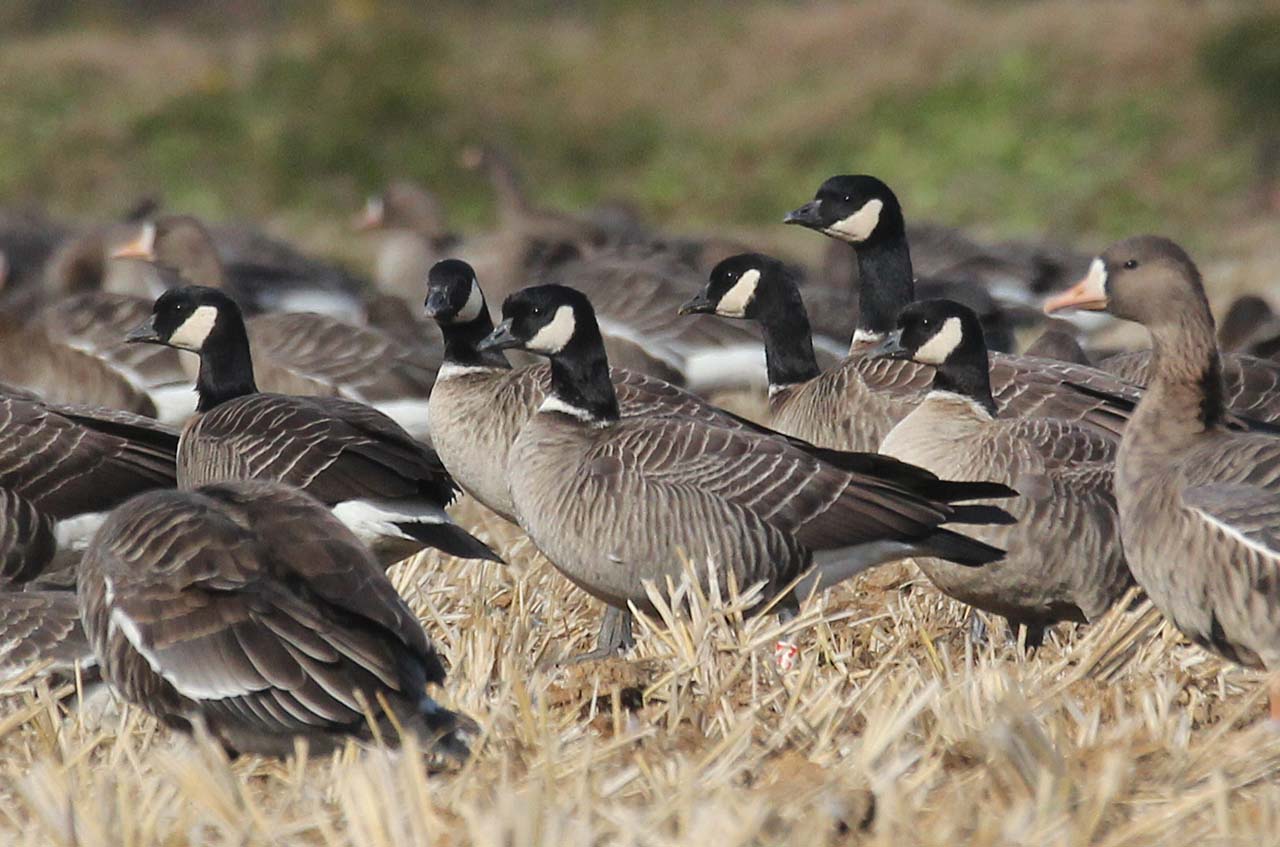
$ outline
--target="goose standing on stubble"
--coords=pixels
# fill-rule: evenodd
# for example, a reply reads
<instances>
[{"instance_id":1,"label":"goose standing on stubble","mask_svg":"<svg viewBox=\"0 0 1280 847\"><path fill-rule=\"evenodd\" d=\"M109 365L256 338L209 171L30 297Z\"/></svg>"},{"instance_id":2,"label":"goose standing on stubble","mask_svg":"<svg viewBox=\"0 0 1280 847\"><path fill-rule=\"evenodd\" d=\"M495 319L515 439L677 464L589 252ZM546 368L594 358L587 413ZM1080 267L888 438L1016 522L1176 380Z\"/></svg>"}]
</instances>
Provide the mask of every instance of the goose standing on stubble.
<instances>
[{"instance_id":1,"label":"goose standing on stubble","mask_svg":"<svg viewBox=\"0 0 1280 847\"><path fill-rule=\"evenodd\" d=\"M1221 362L1212 319L1198 269L1180 246L1163 237L1143 236L1118 242L1095 259L1086 277L1071 290L1046 302L1046 313L1072 307L1107 312L1143 325L1153 339L1148 387L1124 435L1117 460L1116 485L1123 542L1134 576L1156 605L1189 639L1231 660L1271 671L1271 716L1280 720L1280 438L1261 434L1233 432L1225 426Z\"/></svg>"},{"instance_id":2,"label":"goose standing on stubble","mask_svg":"<svg viewBox=\"0 0 1280 847\"><path fill-rule=\"evenodd\" d=\"M911 304L899 315L898 326L872 354L880 358L907 359L934 367L933 383L925 399L890 431L880 452L923 467L946 479L1000 481L1018 490L1021 496L1003 505L1018 520L1014 525L975 527L968 534L1007 551L1004 558L978 570L935 559L918 559L919 567L945 593L977 608L1004 616L1015 631L1020 624L1028 628L1027 644L1039 645L1045 626L1063 620L1092 622L1118 601L1133 582L1121 549L1113 482L1115 442L1079 424L1048 418L1008 418L998 416L990 388L987 353L979 317L970 309L952 301L932 300Z\"/></svg>"},{"instance_id":3,"label":"goose standing on stubble","mask_svg":"<svg viewBox=\"0 0 1280 847\"><path fill-rule=\"evenodd\" d=\"M440 706L427 694L426 685L444 683L445 666L420 624L361 543L319 502L290 486L260 481L240 481L194 489L143 494L117 509L99 531L80 569L77 590L82 618L105 678L129 701L146 709L172 728L189 731L200 723L231 752L283 756L293 754L295 738L306 738L315 752L324 754L350 736L367 739L372 733L365 712L376 716L381 732L394 739L396 726L421 734L440 750L460 758L467 753L459 732L472 729L469 720Z\"/></svg>"},{"instance_id":4,"label":"goose standing on stubble","mask_svg":"<svg viewBox=\"0 0 1280 847\"><path fill-rule=\"evenodd\" d=\"M197 414L183 428L178 450L178 483L183 488L239 479L270 479L299 487L329 506L388 566L428 546L462 558L500 560L490 549L453 522L445 511L458 489L433 451L414 439L390 418L369 406L335 397L308 397L258 392L255 382L248 337L239 307L228 295L216 289L194 286L167 291L156 301L151 318L128 335L130 341L163 344L199 354Z\"/></svg>"},{"instance_id":5,"label":"goose standing on stubble","mask_svg":"<svg viewBox=\"0 0 1280 847\"><path fill-rule=\"evenodd\" d=\"M621 417L600 333L589 300L575 289L547 284L517 292L503 303L504 322L478 347L482 351L519 348L551 358L550 392L516 438L508 463L512 502L520 523L541 551L574 583L612 607L652 610L643 582L679 581L685 559L695 564L705 588L708 566L731 568L740 586L765 583L765 602L779 596L795 578L802 577L794 595L782 599L784 614L794 608L795 600L877 564L920 554L938 555L976 566L998 558L1002 551L941 527L946 523L1008 520L1007 514L993 507L953 505L955 501L1012 494L1002 485L947 482L917 468L880 457L840 454L828 462L772 434L721 427L688 417ZM609 652L619 644L600 643L597 652Z\"/></svg>"}]
</instances>

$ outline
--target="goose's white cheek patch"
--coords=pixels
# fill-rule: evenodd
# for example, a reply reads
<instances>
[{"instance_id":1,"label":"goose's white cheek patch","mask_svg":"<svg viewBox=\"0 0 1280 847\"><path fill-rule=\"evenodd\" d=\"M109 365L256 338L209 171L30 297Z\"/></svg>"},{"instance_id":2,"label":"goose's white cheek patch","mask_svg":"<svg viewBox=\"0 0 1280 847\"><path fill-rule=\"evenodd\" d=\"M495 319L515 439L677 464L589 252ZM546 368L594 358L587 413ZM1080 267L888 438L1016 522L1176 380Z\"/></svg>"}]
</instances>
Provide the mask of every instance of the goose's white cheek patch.
<instances>
[{"instance_id":1,"label":"goose's white cheek patch","mask_svg":"<svg viewBox=\"0 0 1280 847\"><path fill-rule=\"evenodd\" d=\"M214 327L219 312L215 306L205 305L199 307L169 336L169 345L182 349L199 352Z\"/></svg>"},{"instance_id":2,"label":"goose's white cheek patch","mask_svg":"<svg viewBox=\"0 0 1280 847\"><path fill-rule=\"evenodd\" d=\"M742 273L737 281L720 299L716 307L716 314L728 317L744 317L746 309L754 297L761 275L759 269L751 268Z\"/></svg>"},{"instance_id":3,"label":"goose's white cheek patch","mask_svg":"<svg viewBox=\"0 0 1280 847\"><path fill-rule=\"evenodd\" d=\"M918 349L913 357L918 362L933 365L941 365L962 341L962 330L959 318L949 317L938 332L933 335L927 342Z\"/></svg>"},{"instance_id":4,"label":"goose's white cheek patch","mask_svg":"<svg viewBox=\"0 0 1280 847\"><path fill-rule=\"evenodd\" d=\"M469 323L477 318L485 305L483 295L475 279L470 282L470 290L467 300L457 314L454 320L455 323Z\"/></svg>"},{"instance_id":5,"label":"goose's white cheek patch","mask_svg":"<svg viewBox=\"0 0 1280 847\"><path fill-rule=\"evenodd\" d=\"M551 321L542 327L525 345L528 350L550 355L558 353L565 348L573 336L576 324L572 307L563 304L557 310Z\"/></svg>"},{"instance_id":6,"label":"goose's white cheek patch","mask_svg":"<svg viewBox=\"0 0 1280 847\"><path fill-rule=\"evenodd\" d=\"M835 236L851 242L863 242L874 232L878 224L883 206L883 202L878 199L871 199L856 212L832 224L828 229L829 233Z\"/></svg>"}]
</instances>

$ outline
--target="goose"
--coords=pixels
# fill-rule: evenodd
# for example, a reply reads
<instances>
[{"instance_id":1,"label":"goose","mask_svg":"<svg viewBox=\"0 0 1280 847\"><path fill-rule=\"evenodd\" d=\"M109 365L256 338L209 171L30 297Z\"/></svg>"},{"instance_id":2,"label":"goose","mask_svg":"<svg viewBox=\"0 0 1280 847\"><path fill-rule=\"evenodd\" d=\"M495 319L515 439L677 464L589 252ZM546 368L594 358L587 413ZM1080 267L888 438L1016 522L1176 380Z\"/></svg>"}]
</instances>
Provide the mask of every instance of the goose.
<instances>
[{"instance_id":1,"label":"goose","mask_svg":"<svg viewBox=\"0 0 1280 847\"><path fill-rule=\"evenodd\" d=\"M1045 302L1048 314L1069 308L1099 310L1143 325L1152 339L1149 385L1122 439L1116 463L1116 489L1122 539L1134 577L1165 616L1192 641L1232 661L1270 671L1271 717L1280 721L1280 519L1280 439L1263 434L1234 432L1226 427L1221 358L1200 273L1186 251L1167 238L1149 235L1130 238L1112 245L1093 261L1087 274L1074 288Z\"/></svg>"},{"instance_id":2,"label":"goose","mask_svg":"<svg viewBox=\"0 0 1280 847\"><path fill-rule=\"evenodd\" d=\"M944 594L1008 619L1012 632L1025 625L1028 645L1039 646L1046 626L1062 620L1093 622L1118 601L1133 582L1121 549L1112 481L1116 442L1080 424L1059 419L998 416L990 388L988 358L979 317L965 305L945 300L926 300L909 305L897 318L897 326L871 354L876 358L907 359L933 367L932 383L924 399L892 428L880 448L881 453L922 467L946 479L1004 482L1021 493L1003 507L1018 520L1014 525L973 527L970 536L1007 550L1005 557L979 570L936 559L920 559L917 564Z\"/></svg>"},{"instance_id":3,"label":"goose","mask_svg":"<svg viewBox=\"0 0 1280 847\"><path fill-rule=\"evenodd\" d=\"M233 754L292 755L296 738L306 740L314 752L327 753L349 737L369 738L374 732L365 715L379 715L377 731L393 736L401 727L424 736L440 751L464 759L467 749L461 734L475 727L468 719L441 706L426 693L426 684L443 684L446 670L432 642L361 542L328 509L304 493L277 482L242 481L140 495L115 510L99 530L79 569L77 587L81 617L104 678L129 702L143 708L171 728L189 732L200 726Z\"/></svg>"},{"instance_id":4,"label":"goose","mask_svg":"<svg viewBox=\"0 0 1280 847\"><path fill-rule=\"evenodd\" d=\"M363 209L353 223L357 231L378 233L375 264L374 280L379 290L407 301L415 301L420 294L423 280L435 262L458 245L458 239L449 231L441 203L430 191L408 180L392 181L381 193L369 197Z\"/></svg>"},{"instance_id":5,"label":"goose","mask_svg":"<svg viewBox=\"0 0 1280 847\"><path fill-rule=\"evenodd\" d=\"M770 434L718 426L689 416L621 418L599 329L589 299L573 288L546 284L519 292L504 301L502 323L477 346L481 353L518 347L550 358L550 391L516 437L508 461L510 493L518 521L540 551L573 583L613 608L652 610L643 582L679 581L683 558L693 559L705 587L709 566L732 568L739 585L765 584L764 603L777 600L785 614L793 613L796 599L882 562L928 553L977 567L998 558L1002 551L942 527L946 522L984 522L1008 519L995 507L954 505L955 501L1011 494L1003 485L945 482L915 467L873 455L830 455L831 462ZM628 644L630 636L603 629L594 655L609 654Z\"/></svg>"},{"instance_id":6,"label":"goose","mask_svg":"<svg viewBox=\"0 0 1280 847\"><path fill-rule=\"evenodd\" d=\"M1275 359L1280 350L1280 320L1265 298L1252 294L1246 294L1238 297L1232 302L1219 325L1218 336L1220 347L1223 351L1243 354L1265 359Z\"/></svg>"},{"instance_id":7,"label":"goose","mask_svg":"<svg viewBox=\"0 0 1280 847\"><path fill-rule=\"evenodd\" d=\"M429 408L432 443L445 466L460 486L485 506L513 523L518 523L507 478L507 455L521 428L543 403L551 381L551 368L545 363L513 368L501 350L479 351L478 346L495 328L474 267L460 260L448 258L431 267L424 306L426 314L438 323L444 340L444 355ZM671 384L639 372L613 367L609 372L623 418L649 416L688 416L730 428L749 428L753 425Z\"/></svg>"},{"instance_id":8,"label":"goose","mask_svg":"<svg viewBox=\"0 0 1280 847\"><path fill-rule=\"evenodd\" d=\"M373 327L363 327L322 312L285 312L255 314L246 321L256 356L257 376L264 388L272 392L344 397L376 407L417 437L425 437L426 409L438 359L439 349L425 340L410 346ZM201 280L215 280L214 288L225 288L212 243L196 221L183 219L182 225L172 224L170 229L145 230L137 241L117 248L114 258L135 259L155 264L165 280L166 290ZM181 404L172 403L176 413L182 414ZM173 245L176 231L178 246Z\"/></svg>"},{"instance_id":9,"label":"goose","mask_svg":"<svg viewBox=\"0 0 1280 847\"><path fill-rule=\"evenodd\" d=\"M1024 356L1053 359L1080 365L1093 366L1092 361L1078 340L1074 326L1068 322L1052 320L1043 330L1023 351Z\"/></svg>"},{"instance_id":10,"label":"goose","mask_svg":"<svg viewBox=\"0 0 1280 847\"><path fill-rule=\"evenodd\" d=\"M178 433L150 419L116 410L53 404L7 386L0 386L0 551L0 584L51 578L53 569L65 571L70 557L82 552L110 509L139 492L175 486Z\"/></svg>"},{"instance_id":11,"label":"goose","mask_svg":"<svg viewBox=\"0 0 1280 847\"><path fill-rule=\"evenodd\" d=\"M225 289L239 300L248 304L253 312L276 311L305 311L358 319L363 313L357 282L337 270L293 263L283 265L254 262L228 263L221 258L211 233L199 219L188 215L166 215L146 221L137 226L133 237L114 248L112 259L139 259L173 269L189 283Z\"/></svg>"},{"instance_id":12,"label":"goose","mask_svg":"<svg viewBox=\"0 0 1280 847\"><path fill-rule=\"evenodd\" d=\"M723 317L759 321L763 328L769 393L770 427L822 447L841 450L876 451L891 428L922 400L934 377L930 366L910 361L889 361L870 357L867 352L895 327L884 311L911 303L909 259L903 243L889 252L893 262L907 262L898 270L905 274L907 293L888 298L881 289L872 296L863 288L861 323L848 356L836 367L820 372L810 339L809 324L799 291L784 262L759 253L741 254L722 261L713 271L704 289L681 308L682 313L713 313ZM1140 391L1094 370L1067 364L991 353L991 387L1002 417L1052 417L1084 423L1115 439ZM875 263L876 270L863 273L864 285L887 273ZM879 210L879 200L866 207ZM1077 390L1076 385L1086 385L1091 391Z\"/></svg>"},{"instance_id":13,"label":"goose","mask_svg":"<svg viewBox=\"0 0 1280 847\"><path fill-rule=\"evenodd\" d=\"M178 483L183 488L236 479L270 479L299 487L326 503L388 565L429 546L459 557L498 560L496 554L452 521L445 510L458 490L433 451L417 441L387 416L368 406L338 397L309 397L259 392L255 381L248 334L238 304L222 290L200 286L189 286L168 291L156 300L151 317L128 335L130 342L163 344L199 354L200 368L196 382L197 412L183 428L178 450Z\"/></svg>"}]
</instances>

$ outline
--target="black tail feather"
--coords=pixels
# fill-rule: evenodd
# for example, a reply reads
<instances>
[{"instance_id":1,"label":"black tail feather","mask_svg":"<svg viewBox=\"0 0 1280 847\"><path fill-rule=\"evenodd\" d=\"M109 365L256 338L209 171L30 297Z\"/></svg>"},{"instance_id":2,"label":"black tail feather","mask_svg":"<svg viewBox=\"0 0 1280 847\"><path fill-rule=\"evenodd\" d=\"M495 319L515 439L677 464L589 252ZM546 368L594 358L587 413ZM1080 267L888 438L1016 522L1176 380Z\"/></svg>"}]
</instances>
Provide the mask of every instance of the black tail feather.
<instances>
[{"instance_id":1,"label":"black tail feather","mask_svg":"<svg viewBox=\"0 0 1280 847\"><path fill-rule=\"evenodd\" d=\"M1017 519L1013 515L1001 508L993 505L975 504L954 506L947 522L975 525L1010 525L1016 523Z\"/></svg>"},{"instance_id":2,"label":"black tail feather","mask_svg":"<svg viewBox=\"0 0 1280 847\"><path fill-rule=\"evenodd\" d=\"M458 558L492 561L505 564L504 560L487 545L457 525L447 523L401 522L395 525L408 535L426 545Z\"/></svg>"},{"instance_id":3,"label":"black tail feather","mask_svg":"<svg viewBox=\"0 0 1280 847\"><path fill-rule=\"evenodd\" d=\"M943 529L935 532L921 541L918 545L929 554L965 566L981 566L1003 558L1005 554L1004 550L981 542L959 533Z\"/></svg>"}]
</instances>

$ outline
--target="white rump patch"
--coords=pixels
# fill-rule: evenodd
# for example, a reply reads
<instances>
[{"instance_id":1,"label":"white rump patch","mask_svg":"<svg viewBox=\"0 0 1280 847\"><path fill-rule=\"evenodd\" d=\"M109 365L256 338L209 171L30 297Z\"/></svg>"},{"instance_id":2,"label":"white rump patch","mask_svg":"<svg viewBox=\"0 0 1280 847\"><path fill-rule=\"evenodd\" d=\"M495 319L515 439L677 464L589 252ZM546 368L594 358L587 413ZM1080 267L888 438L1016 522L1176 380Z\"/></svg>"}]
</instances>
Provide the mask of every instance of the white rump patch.
<instances>
[{"instance_id":1,"label":"white rump patch","mask_svg":"<svg viewBox=\"0 0 1280 847\"><path fill-rule=\"evenodd\" d=\"M803 602L813 592L820 592L876 566L910 557L918 552L912 546L904 542L887 540L814 552L811 568L800 578L795 590L796 597Z\"/></svg>"},{"instance_id":2,"label":"white rump patch","mask_svg":"<svg viewBox=\"0 0 1280 847\"><path fill-rule=\"evenodd\" d=\"M723 316L740 318L745 315L745 310L754 297L761 275L760 271L755 268L750 268L742 273L737 281L720 299L716 307L716 313Z\"/></svg>"},{"instance_id":3,"label":"white rump patch","mask_svg":"<svg viewBox=\"0 0 1280 847\"><path fill-rule=\"evenodd\" d=\"M430 429L428 418L429 399L425 398L406 398L373 403L366 403L389 417L414 437L420 440L428 440Z\"/></svg>"},{"instance_id":4,"label":"white rump patch","mask_svg":"<svg viewBox=\"0 0 1280 847\"><path fill-rule=\"evenodd\" d=\"M376 548L385 539L414 539L395 524L404 523L441 524L453 524L452 519L443 509L425 500L411 499L370 498L345 501L332 507L332 513L350 529L367 547Z\"/></svg>"},{"instance_id":5,"label":"white rump patch","mask_svg":"<svg viewBox=\"0 0 1280 847\"><path fill-rule=\"evenodd\" d=\"M477 281L473 278L470 284L470 290L467 300L454 319L453 323L468 323L476 319L480 314L484 306L484 298Z\"/></svg>"},{"instance_id":6,"label":"white rump patch","mask_svg":"<svg viewBox=\"0 0 1280 847\"><path fill-rule=\"evenodd\" d=\"M916 352L912 357L915 361L936 366L941 365L959 345L963 339L963 333L960 319L956 317L949 317L938 331L923 345Z\"/></svg>"},{"instance_id":7,"label":"white rump patch","mask_svg":"<svg viewBox=\"0 0 1280 847\"><path fill-rule=\"evenodd\" d=\"M850 242L863 242L874 232L879 220L884 203L879 199L871 199L856 212L832 224L827 230L829 234Z\"/></svg>"},{"instance_id":8,"label":"white rump patch","mask_svg":"<svg viewBox=\"0 0 1280 847\"><path fill-rule=\"evenodd\" d=\"M363 323L365 316L363 306L358 299L347 293L339 291L327 291L311 288L298 288L290 290L284 290L264 298L273 311L293 313L314 313L348 322Z\"/></svg>"},{"instance_id":9,"label":"white rump patch","mask_svg":"<svg viewBox=\"0 0 1280 847\"><path fill-rule=\"evenodd\" d=\"M171 346L198 353L215 325L219 313L217 307L210 305L201 305L169 336L168 342Z\"/></svg>"},{"instance_id":10,"label":"white rump patch","mask_svg":"<svg viewBox=\"0 0 1280 847\"><path fill-rule=\"evenodd\" d=\"M576 320L573 308L567 305L558 307L552 320L540 329L525 345L528 350L550 355L558 353L564 349L572 338L576 328Z\"/></svg>"}]
</instances>

